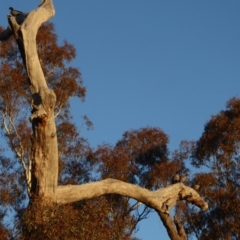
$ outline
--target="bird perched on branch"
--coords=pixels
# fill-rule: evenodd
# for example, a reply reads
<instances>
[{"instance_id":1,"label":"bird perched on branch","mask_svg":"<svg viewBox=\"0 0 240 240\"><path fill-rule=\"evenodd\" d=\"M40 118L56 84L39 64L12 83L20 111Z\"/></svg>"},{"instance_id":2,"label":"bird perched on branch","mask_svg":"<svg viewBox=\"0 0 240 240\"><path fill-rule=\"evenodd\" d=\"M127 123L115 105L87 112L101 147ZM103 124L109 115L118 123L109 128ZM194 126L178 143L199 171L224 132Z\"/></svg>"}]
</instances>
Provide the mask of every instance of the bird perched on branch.
<instances>
[{"instance_id":1,"label":"bird perched on branch","mask_svg":"<svg viewBox=\"0 0 240 240\"><path fill-rule=\"evenodd\" d=\"M16 10L12 7L9 7L10 13L12 16L16 17L21 14L23 13L23 12Z\"/></svg>"}]
</instances>

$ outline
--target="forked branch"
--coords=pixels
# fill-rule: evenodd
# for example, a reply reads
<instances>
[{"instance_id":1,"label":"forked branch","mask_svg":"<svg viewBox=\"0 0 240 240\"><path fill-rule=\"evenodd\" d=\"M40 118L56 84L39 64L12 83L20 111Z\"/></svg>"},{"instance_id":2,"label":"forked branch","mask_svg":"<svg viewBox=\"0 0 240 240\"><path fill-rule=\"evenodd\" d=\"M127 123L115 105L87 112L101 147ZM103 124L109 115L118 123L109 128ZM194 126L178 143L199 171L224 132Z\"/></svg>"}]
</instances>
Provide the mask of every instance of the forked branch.
<instances>
[{"instance_id":1,"label":"forked branch","mask_svg":"<svg viewBox=\"0 0 240 240\"><path fill-rule=\"evenodd\" d=\"M189 202L194 204L203 210L206 210L208 207L207 203L203 200L195 190L182 184L182 183L171 185L168 187L161 189L157 191L151 191L142 187L121 181L114 179L109 178L101 181L79 185L74 185L58 186L56 192L56 203L64 204L93 198L108 194L117 194L129 197L141 202L150 207L166 213L171 209L174 205L172 203L183 199Z\"/></svg>"},{"instance_id":2,"label":"forked branch","mask_svg":"<svg viewBox=\"0 0 240 240\"><path fill-rule=\"evenodd\" d=\"M56 202L60 204L64 204L82 200L90 199L96 197L108 194L118 194L132 198L144 204L149 207L154 209L159 215L168 232L169 236L172 240L185 240L187 239L182 225L177 220L173 221L169 213L170 209L176 205L177 201L184 200L197 206L203 210L208 210L208 205L199 195L195 190L180 183L168 186L168 187L160 189L156 191L151 191L141 187L114 179L106 179L104 180L95 182L81 185L73 185L61 186L57 187L56 196Z\"/></svg>"}]
</instances>

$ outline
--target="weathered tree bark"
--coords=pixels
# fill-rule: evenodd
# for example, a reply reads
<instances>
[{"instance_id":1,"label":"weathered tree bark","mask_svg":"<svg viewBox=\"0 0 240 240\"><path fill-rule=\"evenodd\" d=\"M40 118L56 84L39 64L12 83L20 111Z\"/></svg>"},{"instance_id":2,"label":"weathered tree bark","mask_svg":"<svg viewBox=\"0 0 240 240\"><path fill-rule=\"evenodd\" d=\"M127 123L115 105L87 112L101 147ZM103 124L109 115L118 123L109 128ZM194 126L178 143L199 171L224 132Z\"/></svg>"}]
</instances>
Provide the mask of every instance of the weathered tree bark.
<instances>
[{"instance_id":1,"label":"weathered tree bark","mask_svg":"<svg viewBox=\"0 0 240 240\"><path fill-rule=\"evenodd\" d=\"M99 181L86 184L78 185L74 185L58 186L56 193L56 202L60 204L64 204L92 198L100 196L107 194L119 194L123 196L127 196L137 200L152 208L157 209L162 212L168 214L169 210L174 206L177 201L181 200L185 200L189 202L194 204L203 210L206 210L208 207L207 203L203 200L195 190L180 183L168 186L168 187L160 189L156 191L152 191L133 184L128 183L118 180L109 178L104 180Z\"/></svg>"},{"instance_id":2,"label":"weathered tree bark","mask_svg":"<svg viewBox=\"0 0 240 240\"><path fill-rule=\"evenodd\" d=\"M36 37L39 27L53 16L55 12L52 1L46 0L40 7L32 11L26 15L24 21L22 21L22 15L19 20L10 15L9 17L9 24L18 44L21 55L26 68L29 81L30 89L32 96L32 115L30 119L32 123L33 133L32 144L32 172L30 177L31 181L29 186L31 195L47 199L54 201L58 177L58 154L56 128L54 117L54 109L56 101L56 96L52 90L48 89L38 56L36 41ZM23 22L20 26L19 23Z\"/></svg>"},{"instance_id":3,"label":"weathered tree bark","mask_svg":"<svg viewBox=\"0 0 240 240\"><path fill-rule=\"evenodd\" d=\"M53 16L55 12L52 1L46 0L40 7L32 11L28 14L22 14L16 17L9 15L8 18L10 28L12 33L15 37L27 72L32 98L32 114L30 118L32 125L33 132L32 145L32 170L31 174L28 178L30 196L40 197L54 201L58 177L58 154L56 128L54 117L54 109L56 101L56 96L52 90L48 89L38 56L36 41L36 37L39 27ZM1 40L5 40L9 33L8 28L1 39Z\"/></svg>"},{"instance_id":4,"label":"weathered tree bark","mask_svg":"<svg viewBox=\"0 0 240 240\"><path fill-rule=\"evenodd\" d=\"M166 214L162 213L164 212L158 211L156 210L166 229L170 238L170 239L175 240L187 240L187 237L184 230L183 226L180 222L175 219L173 221L170 215Z\"/></svg>"},{"instance_id":5,"label":"weathered tree bark","mask_svg":"<svg viewBox=\"0 0 240 240\"><path fill-rule=\"evenodd\" d=\"M32 113L30 120L32 123L33 134L32 143L32 164L31 175L27 176L30 198L34 199L35 197L40 198L45 202L64 204L96 197L107 194L119 194L133 198L154 209L157 211L165 226L171 239L187 239L182 226L177 221L173 222L169 212L172 207L180 200L184 200L194 204L204 210L208 208L207 204L198 194L194 189L188 187L181 183L170 186L153 192L138 186L113 179L106 179L101 181L80 185L57 186L58 174L58 154L57 137L54 116L54 109L56 101L56 97L53 91L48 88L37 53L36 37L39 27L53 16L55 12L52 0L41 1L41 5L36 9L27 14L16 17L8 15L9 26L5 31L0 34L0 41L6 41L11 35L15 36L27 72L32 99Z\"/></svg>"}]
</instances>

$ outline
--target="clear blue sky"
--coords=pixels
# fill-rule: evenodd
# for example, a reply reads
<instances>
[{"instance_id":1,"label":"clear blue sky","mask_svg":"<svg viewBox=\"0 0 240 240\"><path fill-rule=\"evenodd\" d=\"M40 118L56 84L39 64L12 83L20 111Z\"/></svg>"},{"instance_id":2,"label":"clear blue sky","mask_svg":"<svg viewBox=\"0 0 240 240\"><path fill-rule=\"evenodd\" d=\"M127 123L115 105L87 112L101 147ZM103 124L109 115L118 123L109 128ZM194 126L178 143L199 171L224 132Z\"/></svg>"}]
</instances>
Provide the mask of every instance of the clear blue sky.
<instances>
[{"instance_id":1,"label":"clear blue sky","mask_svg":"<svg viewBox=\"0 0 240 240\"><path fill-rule=\"evenodd\" d=\"M176 149L182 139L193 140L199 138L203 130L204 125L210 116L225 108L226 101L234 96L239 97L240 59L240 0L234 0L229 1L223 0L171 0L76 0L66 1L54 1L56 9L56 15L52 20L56 25L57 33L61 42L65 38L76 47L78 55L73 64L81 70L83 79L87 90L87 97L85 102L73 101L74 121L81 126L81 116L85 114L94 122L94 129L89 132L83 131L83 135L88 138L93 147L104 142L114 144L126 130L149 126L159 127L170 136L170 149ZM168 239L164 229L161 225L157 216L153 215L140 225L140 231L135 235L145 240ZM39 1L35 0L8 0L1 3L0 25L7 26L6 17L9 5L24 11L29 11L37 6Z\"/></svg>"}]
</instances>

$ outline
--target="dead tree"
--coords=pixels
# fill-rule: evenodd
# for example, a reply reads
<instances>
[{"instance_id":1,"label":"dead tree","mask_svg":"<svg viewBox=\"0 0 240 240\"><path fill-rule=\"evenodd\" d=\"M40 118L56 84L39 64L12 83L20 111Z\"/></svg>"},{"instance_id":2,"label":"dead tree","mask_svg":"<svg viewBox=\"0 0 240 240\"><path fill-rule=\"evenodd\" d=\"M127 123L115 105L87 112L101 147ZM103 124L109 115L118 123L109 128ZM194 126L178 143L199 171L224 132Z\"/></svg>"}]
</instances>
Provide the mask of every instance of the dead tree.
<instances>
[{"instance_id":1,"label":"dead tree","mask_svg":"<svg viewBox=\"0 0 240 240\"><path fill-rule=\"evenodd\" d=\"M33 130L32 145L32 156L27 167L23 162L30 201L37 198L41 200L45 204L52 203L65 204L77 201L89 199L107 194L118 194L132 198L155 210L159 215L165 226L171 239L187 239L182 225L176 219L173 221L169 213L170 209L175 205L177 201L185 200L190 203L194 204L203 210L208 208L207 204L194 189L186 186L182 183L178 183L158 190L153 192L139 186L112 179L106 179L101 181L79 185L57 186L58 176L58 149L56 127L54 117L54 110L56 102L56 97L54 92L48 88L40 63L37 52L36 37L39 27L55 15L55 10L52 0L45 0L40 2L39 7L26 14L24 13L16 16L8 15L9 27L0 34L0 41L6 41L12 35L14 35L26 69L32 98L32 114L30 118Z\"/></svg>"}]
</instances>

